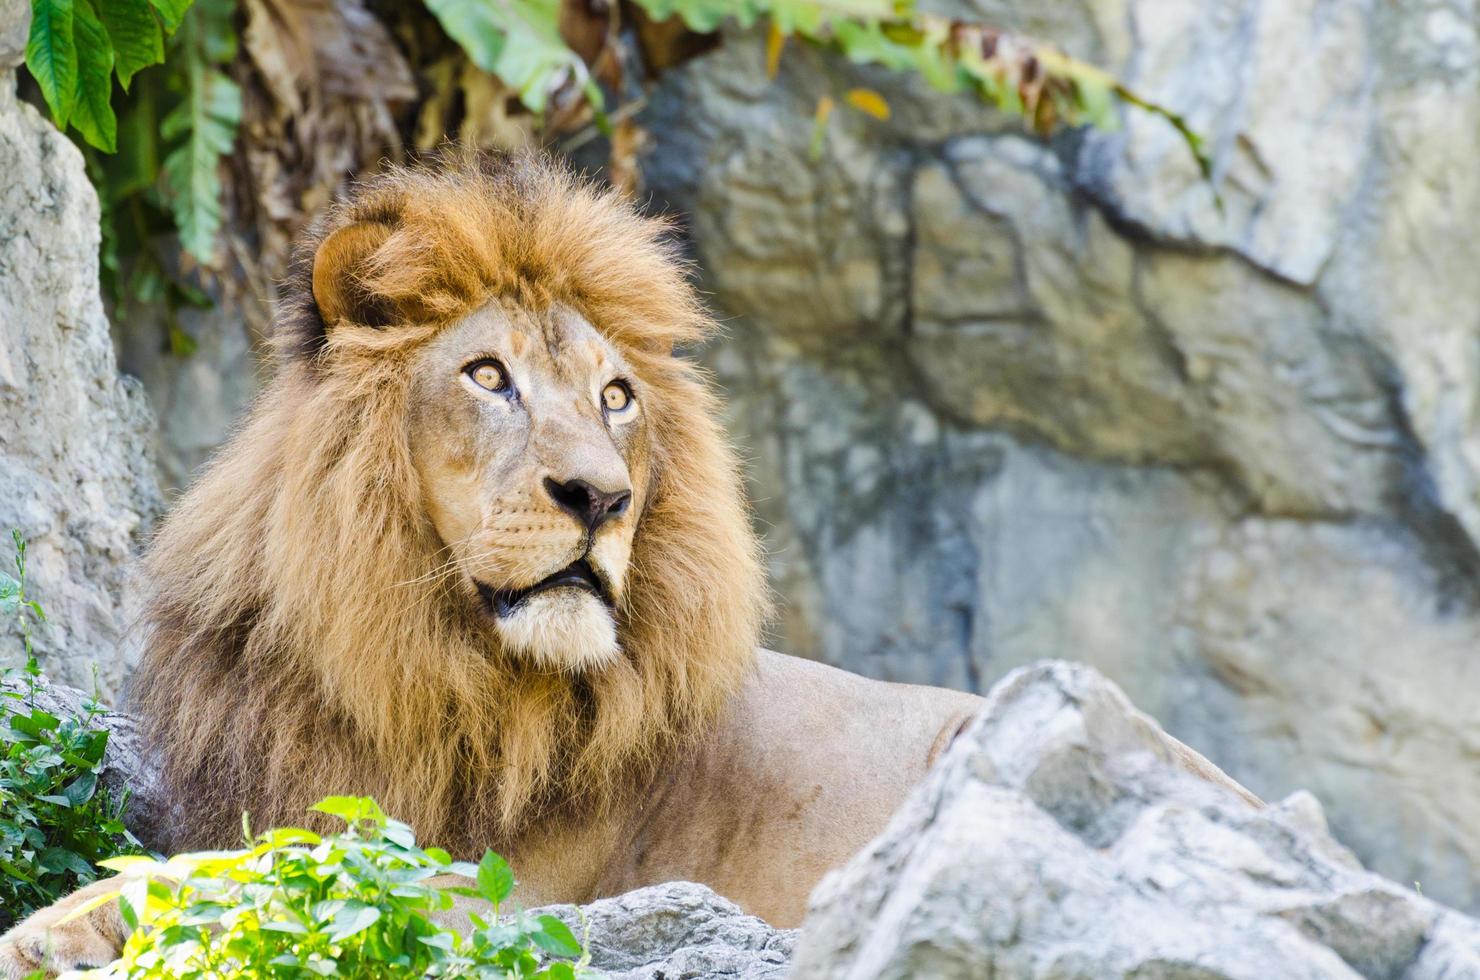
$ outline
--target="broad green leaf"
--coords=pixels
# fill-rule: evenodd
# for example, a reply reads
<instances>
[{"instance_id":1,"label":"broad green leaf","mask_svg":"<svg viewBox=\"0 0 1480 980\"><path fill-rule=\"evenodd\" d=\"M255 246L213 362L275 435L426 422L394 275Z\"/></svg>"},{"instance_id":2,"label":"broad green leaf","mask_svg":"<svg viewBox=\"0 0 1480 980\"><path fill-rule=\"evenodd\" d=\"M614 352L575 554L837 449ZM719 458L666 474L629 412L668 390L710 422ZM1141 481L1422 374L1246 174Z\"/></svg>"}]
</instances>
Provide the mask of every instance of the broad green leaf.
<instances>
[{"instance_id":1,"label":"broad green leaf","mask_svg":"<svg viewBox=\"0 0 1480 980\"><path fill-rule=\"evenodd\" d=\"M120 873L143 869L147 867L157 869L162 866L152 858L142 855L122 855L103 859L98 862L99 866Z\"/></svg>"},{"instance_id":2,"label":"broad green leaf","mask_svg":"<svg viewBox=\"0 0 1480 980\"><path fill-rule=\"evenodd\" d=\"M150 5L162 20L166 31L172 34L180 25L193 0L149 0Z\"/></svg>"},{"instance_id":3,"label":"broad green leaf","mask_svg":"<svg viewBox=\"0 0 1480 980\"><path fill-rule=\"evenodd\" d=\"M427 0L427 6L449 36L461 46L475 65L494 75L518 93L522 104L537 115L545 110L549 95L568 81L583 83L587 74L585 64L564 42L559 32L560 0Z\"/></svg>"},{"instance_id":4,"label":"broad green leaf","mask_svg":"<svg viewBox=\"0 0 1480 980\"><path fill-rule=\"evenodd\" d=\"M386 839L402 847L410 849L415 847L415 837L412 828L403 822L390 819L386 819L381 828L382 833Z\"/></svg>"},{"instance_id":5,"label":"broad green leaf","mask_svg":"<svg viewBox=\"0 0 1480 980\"><path fill-rule=\"evenodd\" d=\"M27 68L37 82L55 123L64 128L69 122L76 96L78 77L78 58L73 36L74 0L31 0L32 14L25 57Z\"/></svg>"},{"instance_id":6,"label":"broad green leaf","mask_svg":"<svg viewBox=\"0 0 1480 980\"><path fill-rule=\"evenodd\" d=\"M191 73L190 89L183 103L166 117L160 129L167 140L184 137L184 143L167 155L162 165L163 185L184 249L202 263L210 263L214 256L216 238L223 221L221 197L223 190L219 174L220 159L231 150L241 118L242 94L235 82L219 71L203 67Z\"/></svg>"},{"instance_id":7,"label":"broad green leaf","mask_svg":"<svg viewBox=\"0 0 1480 980\"><path fill-rule=\"evenodd\" d=\"M138 929L138 918L132 903L121 891L117 896L121 916L130 931Z\"/></svg>"},{"instance_id":8,"label":"broad green leaf","mask_svg":"<svg viewBox=\"0 0 1480 980\"><path fill-rule=\"evenodd\" d=\"M311 806L310 810L337 817L352 826L362 821L368 821L382 826L387 819L383 811L374 800L367 797L337 796L329 796Z\"/></svg>"},{"instance_id":9,"label":"broad green leaf","mask_svg":"<svg viewBox=\"0 0 1480 980\"><path fill-rule=\"evenodd\" d=\"M551 915L542 915L536 920L540 928L530 936L540 948L553 955L573 959L581 956L583 951L580 943L563 921Z\"/></svg>"},{"instance_id":10,"label":"broad green leaf","mask_svg":"<svg viewBox=\"0 0 1480 980\"><path fill-rule=\"evenodd\" d=\"M380 919L381 913L379 908L357 900L352 900L344 903L343 907L334 915L328 935L331 941L339 942L368 928Z\"/></svg>"},{"instance_id":11,"label":"broad green leaf","mask_svg":"<svg viewBox=\"0 0 1480 980\"><path fill-rule=\"evenodd\" d=\"M13 616L18 612L21 592L20 583L6 572L0 572L0 616Z\"/></svg>"},{"instance_id":12,"label":"broad green leaf","mask_svg":"<svg viewBox=\"0 0 1480 980\"><path fill-rule=\"evenodd\" d=\"M491 850L487 850L478 866L477 877L478 888L483 897L496 905L503 903L513 891L515 880L512 870L503 858Z\"/></svg>"},{"instance_id":13,"label":"broad green leaf","mask_svg":"<svg viewBox=\"0 0 1480 980\"><path fill-rule=\"evenodd\" d=\"M60 719L51 713L38 709L34 709L28 715L12 714L10 718L10 727L33 737L41 737L44 733L56 730L60 725Z\"/></svg>"},{"instance_id":14,"label":"broad green leaf","mask_svg":"<svg viewBox=\"0 0 1480 980\"><path fill-rule=\"evenodd\" d=\"M63 794L69 801L72 807L80 807L91 799L96 791L98 779L95 772L85 772L72 782L63 790Z\"/></svg>"},{"instance_id":15,"label":"broad green leaf","mask_svg":"<svg viewBox=\"0 0 1480 980\"><path fill-rule=\"evenodd\" d=\"M51 847L44 850L37 858L37 865L43 872L58 873L69 871L82 876L90 876L93 872L92 866L86 859L72 851L61 847Z\"/></svg>"},{"instance_id":16,"label":"broad green leaf","mask_svg":"<svg viewBox=\"0 0 1480 980\"><path fill-rule=\"evenodd\" d=\"M74 104L69 121L90 145L109 153L116 149L116 119L111 104L114 52L107 33L88 0L74 0L73 32L78 66Z\"/></svg>"},{"instance_id":17,"label":"broad green leaf","mask_svg":"<svg viewBox=\"0 0 1480 980\"><path fill-rule=\"evenodd\" d=\"M148 0L100 0L99 13L112 44L115 56L115 66L122 86L128 90L133 75L143 68L162 62L164 58L163 36L159 22L152 10Z\"/></svg>"}]
</instances>

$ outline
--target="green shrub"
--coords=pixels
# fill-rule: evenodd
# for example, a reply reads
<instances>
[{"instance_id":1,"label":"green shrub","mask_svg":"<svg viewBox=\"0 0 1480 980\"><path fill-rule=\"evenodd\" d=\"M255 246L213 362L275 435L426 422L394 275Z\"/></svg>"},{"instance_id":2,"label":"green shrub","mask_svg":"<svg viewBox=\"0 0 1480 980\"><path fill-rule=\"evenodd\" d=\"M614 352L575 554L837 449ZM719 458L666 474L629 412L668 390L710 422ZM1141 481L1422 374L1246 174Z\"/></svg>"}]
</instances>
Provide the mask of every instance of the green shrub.
<instances>
[{"instance_id":1,"label":"green shrub","mask_svg":"<svg viewBox=\"0 0 1480 980\"><path fill-rule=\"evenodd\" d=\"M109 733L95 722L102 708L91 699L78 717L59 717L35 705L41 676L31 645L31 620L45 621L41 606L26 594L26 544L17 530L14 534L16 577L0 572L0 615L15 618L20 630L27 665L23 671L5 671L6 688L0 692L0 737L5 743L0 764L0 929L99 877L97 862L116 855L139 852L139 845L121 822L126 799L115 800L97 781Z\"/></svg>"},{"instance_id":2,"label":"green shrub","mask_svg":"<svg viewBox=\"0 0 1480 980\"><path fill-rule=\"evenodd\" d=\"M499 913L515 886L510 866L490 850L478 865L455 861L441 848L419 848L409 827L386 816L372 799L330 796L312 809L345 820L345 830L325 837L304 829L278 829L259 835L248 850L181 855L164 862L136 856L104 862L119 872L120 890L98 897L94 905L116 899L132 932L121 959L93 976L138 978L211 977L303 978L324 976L373 977L427 976L567 980L588 975L581 945L559 918ZM488 901L488 914L471 916L472 929L461 935L432 922L430 913L450 909L457 894ZM433 888L427 880L450 873L472 878L477 887Z\"/></svg>"}]
</instances>

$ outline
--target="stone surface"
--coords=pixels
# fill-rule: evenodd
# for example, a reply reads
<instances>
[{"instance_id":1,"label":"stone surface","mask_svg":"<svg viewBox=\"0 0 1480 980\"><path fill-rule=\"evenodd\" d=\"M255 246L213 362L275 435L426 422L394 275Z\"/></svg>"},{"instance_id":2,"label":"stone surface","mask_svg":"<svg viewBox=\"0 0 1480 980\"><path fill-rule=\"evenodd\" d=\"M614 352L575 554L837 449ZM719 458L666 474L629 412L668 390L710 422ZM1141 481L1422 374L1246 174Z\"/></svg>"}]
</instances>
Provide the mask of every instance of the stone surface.
<instances>
[{"instance_id":1,"label":"stone surface","mask_svg":"<svg viewBox=\"0 0 1480 980\"><path fill-rule=\"evenodd\" d=\"M9 529L18 527L29 541L29 592L44 606L49 620L35 631L35 645L47 671L59 680L91 689L95 681L103 693L116 695L135 656L127 632L136 613L127 564L162 506L149 447L152 418L138 384L119 375L98 288L98 202L76 147L30 106L16 101L14 75L0 74L0 245L0 526L5 569L11 571ZM0 665L14 665L23 659L20 639L8 623L0 640Z\"/></svg>"},{"instance_id":2,"label":"stone surface","mask_svg":"<svg viewBox=\"0 0 1480 980\"><path fill-rule=\"evenodd\" d=\"M162 485L170 499L187 488L194 474L226 439L262 385L264 367L260 362L252 324L264 314L260 310L244 313L245 301L217 294L211 298L216 305L208 309L183 308L174 314L176 325L197 343L189 355L170 353L169 326L159 310L115 310L113 333L120 369L142 381L157 421L153 443Z\"/></svg>"},{"instance_id":3,"label":"stone surface","mask_svg":"<svg viewBox=\"0 0 1480 980\"><path fill-rule=\"evenodd\" d=\"M873 844L817 887L797 948L793 975L818 980L909 978L1160 978L1164 980L1261 980L1267 978L1401 977L1416 980L1480 976L1480 923L1363 870L1354 857L1330 836L1315 797L1301 791L1274 807L1260 807L1177 764L1176 747L1104 677L1083 666L1052 661L1013 672L993 689L981 712Z\"/></svg>"},{"instance_id":4,"label":"stone surface","mask_svg":"<svg viewBox=\"0 0 1480 980\"><path fill-rule=\"evenodd\" d=\"M796 935L793 930L776 930L701 884L675 882L641 889L583 906L561 905L535 910L557 915L569 924L577 936L584 936L593 967L611 980L679 980L683 978L735 978L739 980L783 980Z\"/></svg>"},{"instance_id":5,"label":"stone surface","mask_svg":"<svg viewBox=\"0 0 1480 980\"><path fill-rule=\"evenodd\" d=\"M1469 910L1480 910L1480 657L1480 275L1480 170L1480 14L1472 0L1331 3L1173 0L940 1L934 7L1046 36L1181 112L1209 139L1222 210L1178 137L1161 119L1129 110L1119 132L1067 132L1044 144L980 104L790 45L775 81L766 78L763 35L746 32L664 80L643 118L653 137L643 168L655 205L684 215L707 290L728 323L728 339L704 353L731 398L731 427L745 447L781 610L773 646L883 678L983 689L1015 667L1049 655L1084 660L1104 670L1173 731L1267 798L1309 786L1330 809L1337 833L1374 869ZM882 91L894 110L888 122L839 109L816 162L808 150L816 101L857 85Z\"/></svg>"}]
</instances>

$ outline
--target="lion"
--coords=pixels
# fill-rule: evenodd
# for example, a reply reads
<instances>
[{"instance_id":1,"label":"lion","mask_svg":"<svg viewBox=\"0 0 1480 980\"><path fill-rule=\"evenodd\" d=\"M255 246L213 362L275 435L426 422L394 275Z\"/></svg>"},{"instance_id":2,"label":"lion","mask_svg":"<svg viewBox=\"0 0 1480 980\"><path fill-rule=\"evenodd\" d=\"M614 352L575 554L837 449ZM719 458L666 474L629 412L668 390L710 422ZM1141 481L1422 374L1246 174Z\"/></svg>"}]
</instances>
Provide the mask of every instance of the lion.
<instances>
[{"instance_id":1,"label":"lion","mask_svg":"<svg viewBox=\"0 0 1480 980\"><path fill-rule=\"evenodd\" d=\"M874 681L758 648L768 603L761 555L712 383L684 351L715 333L666 224L540 157L448 155L436 163L393 169L355 186L299 247L273 338L276 372L241 426L166 520L147 553L147 644L130 697L159 756L177 815L158 849L221 848L239 843L244 810L256 826L302 822L307 806L331 792L372 796L429 841L470 859L492 846L518 869L521 904L580 903L665 880L694 879L779 927L799 924L814 883L868 842L982 701L972 694ZM126 933L114 903L56 926L105 881L40 912L0 939L0 972L16 977L112 960Z\"/></svg>"}]
</instances>

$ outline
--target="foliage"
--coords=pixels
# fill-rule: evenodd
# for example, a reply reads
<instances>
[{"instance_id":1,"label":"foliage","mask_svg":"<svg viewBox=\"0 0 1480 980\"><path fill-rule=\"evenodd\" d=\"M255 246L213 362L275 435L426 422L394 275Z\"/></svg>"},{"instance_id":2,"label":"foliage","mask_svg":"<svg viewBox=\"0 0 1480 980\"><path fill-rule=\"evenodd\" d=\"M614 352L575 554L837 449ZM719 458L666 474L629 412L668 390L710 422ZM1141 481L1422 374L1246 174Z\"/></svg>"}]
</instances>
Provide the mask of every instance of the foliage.
<instances>
[{"instance_id":1,"label":"foliage","mask_svg":"<svg viewBox=\"0 0 1480 980\"><path fill-rule=\"evenodd\" d=\"M654 21L678 16L691 31L715 33L728 18L745 28L769 18L768 69L774 76L785 40L792 37L840 52L852 62L872 64L920 76L942 92L968 91L1008 113L1023 117L1037 132L1048 133L1058 125L1116 127L1116 99L1167 118L1184 137L1206 176L1210 166L1201 142L1180 116L1137 95L1110 75L1044 45L982 25L918 11L913 0L633 0ZM428 6L479 67L500 77L532 112L541 113L550 96L575 82L599 110L602 100L586 74L584 63L561 41L559 0L520 0L500 5L481 0L427 0ZM887 118L888 106L877 92L855 89L846 96L848 103L877 118ZM816 116L824 124L834 103L825 96Z\"/></svg>"},{"instance_id":2,"label":"foliage","mask_svg":"<svg viewBox=\"0 0 1480 980\"><path fill-rule=\"evenodd\" d=\"M33 0L26 63L58 126L72 126L88 151L89 171L99 190L103 213L102 271L105 287L115 302L133 301L165 308L173 352L188 353L195 345L176 320L179 309L208 304L189 272L224 267L220 242L227 189L222 162L238 145L243 119L242 65L237 57L239 0ZM1179 116L1142 98L1102 71L1016 35L918 10L914 0L633 0L632 6L656 22L675 19L697 34L713 35L727 19L743 26L769 22L768 71L775 75L789 39L839 52L849 60L918 75L945 92L965 91L1020 117L1042 134L1060 125L1116 126L1118 102L1163 115L1182 133L1206 174L1209 166L1200 141ZM598 10L564 0L425 0L425 7L471 62L511 93L536 120L572 120L588 107L602 130L611 128L596 66L623 60L611 50L625 5L610 5ZM841 104L883 120L891 110L879 93L862 88L820 100L813 122L812 152L820 154L832 110ZM597 36L596 47L570 44L571 30ZM114 117L114 77L127 95ZM624 172L617 144L614 137L612 174ZM282 212L284 201L264 204L268 211ZM611 114L623 121L629 106Z\"/></svg>"},{"instance_id":3,"label":"foliage","mask_svg":"<svg viewBox=\"0 0 1480 980\"><path fill-rule=\"evenodd\" d=\"M447 32L459 44L478 67L502 80L532 113L543 113L549 96L572 80L599 106L602 94L592 83L584 61L564 43L559 28L560 0L509 0L495 4L484 0L426 0L426 5Z\"/></svg>"},{"instance_id":4,"label":"foliage","mask_svg":"<svg viewBox=\"0 0 1480 980\"><path fill-rule=\"evenodd\" d=\"M418 847L409 826L389 818L369 798L329 797L312 809L344 820L345 830L325 837L304 829L280 829L261 834L247 850L186 854L161 862L138 856L105 862L120 873L120 890L97 897L94 906L117 898L126 923L134 930L120 959L94 977L166 978L186 976L300 978L327 976L443 976L566 980L589 975L581 945L563 922L549 915L499 914L515 886L510 866L490 850L478 865L454 861L444 850ZM470 915L473 928L463 936L434 923L429 914L450 909L456 896L483 899L492 906L487 915ZM428 881L441 875L463 875L476 881L476 887L438 887Z\"/></svg>"},{"instance_id":5,"label":"foliage","mask_svg":"<svg viewBox=\"0 0 1480 980\"><path fill-rule=\"evenodd\" d=\"M106 858L138 851L139 846L121 822L126 799L115 800L97 783L109 733L94 722L101 709L95 700L88 701L81 716L60 718L35 704L41 674L31 646L31 619L45 620L40 605L27 595L25 541L14 531L16 577L0 572L0 614L17 617L27 661L18 685L8 683L0 693L4 754L0 761L0 924L5 926L99 877L96 865ZM14 671L6 671L5 681L15 681Z\"/></svg>"},{"instance_id":6,"label":"foliage","mask_svg":"<svg viewBox=\"0 0 1480 980\"><path fill-rule=\"evenodd\" d=\"M31 0L32 16L25 59L59 128L73 125L90 146L112 153L116 148L116 118L110 103L114 75L126 91L138 70L164 61L164 38L178 27L188 0Z\"/></svg>"},{"instance_id":7,"label":"foliage","mask_svg":"<svg viewBox=\"0 0 1480 980\"><path fill-rule=\"evenodd\" d=\"M113 299L163 305L171 322L171 346L178 353L188 353L194 343L173 321L181 307L207 305L204 295L183 276L173 252L160 250L159 238L176 233L184 253L200 265L214 265L224 194L219 165L234 145L243 105L240 89L224 70L236 56L235 0L50 0L32 0L32 20L25 62L59 127L71 125L79 136L102 208L101 268L104 287ZM113 107L113 74L127 94L116 117ZM140 75L142 69L163 63L163 68Z\"/></svg>"}]
</instances>

